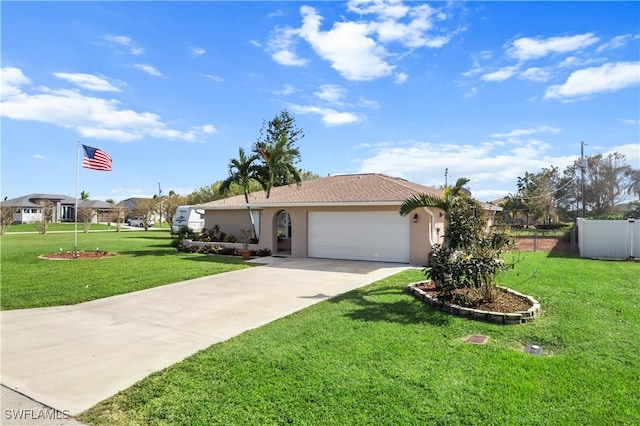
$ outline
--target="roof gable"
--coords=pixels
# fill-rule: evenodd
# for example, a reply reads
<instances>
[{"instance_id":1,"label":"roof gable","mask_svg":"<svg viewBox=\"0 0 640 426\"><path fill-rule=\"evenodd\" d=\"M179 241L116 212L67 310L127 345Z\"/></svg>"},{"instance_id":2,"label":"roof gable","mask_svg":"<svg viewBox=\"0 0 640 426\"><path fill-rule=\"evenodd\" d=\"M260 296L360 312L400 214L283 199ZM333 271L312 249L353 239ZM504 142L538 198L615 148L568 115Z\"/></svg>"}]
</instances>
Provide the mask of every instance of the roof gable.
<instances>
[{"instance_id":1,"label":"roof gable","mask_svg":"<svg viewBox=\"0 0 640 426\"><path fill-rule=\"evenodd\" d=\"M320 178L302 182L299 186L293 185L272 188L270 198L266 198L264 191L259 191L249 194L249 203L254 207L262 207L286 205L286 206L311 204L352 205L356 204L381 205L399 205L407 198L418 193L426 193L436 195L442 195L441 191L434 188L413 183L403 179L380 174L356 174L352 175L339 175ZM244 194L203 204L201 207L213 209L223 208L245 207Z\"/></svg>"}]
</instances>

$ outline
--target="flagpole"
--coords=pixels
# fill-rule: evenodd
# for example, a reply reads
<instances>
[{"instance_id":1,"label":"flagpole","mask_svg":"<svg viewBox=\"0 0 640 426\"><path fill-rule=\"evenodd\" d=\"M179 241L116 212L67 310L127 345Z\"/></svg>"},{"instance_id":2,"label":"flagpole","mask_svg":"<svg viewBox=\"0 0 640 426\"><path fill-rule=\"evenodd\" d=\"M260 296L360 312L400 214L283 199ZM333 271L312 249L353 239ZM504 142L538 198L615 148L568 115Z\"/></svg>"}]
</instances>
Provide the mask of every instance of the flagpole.
<instances>
[{"instance_id":1,"label":"flagpole","mask_svg":"<svg viewBox=\"0 0 640 426\"><path fill-rule=\"evenodd\" d=\"M75 197L74 220L74 255L78 257L77 242L77 234L78 212L78 185L79 181L80 161L80 142L78 139L77 146L77 163L76 180Z\"/></svg>"}]
</instances>

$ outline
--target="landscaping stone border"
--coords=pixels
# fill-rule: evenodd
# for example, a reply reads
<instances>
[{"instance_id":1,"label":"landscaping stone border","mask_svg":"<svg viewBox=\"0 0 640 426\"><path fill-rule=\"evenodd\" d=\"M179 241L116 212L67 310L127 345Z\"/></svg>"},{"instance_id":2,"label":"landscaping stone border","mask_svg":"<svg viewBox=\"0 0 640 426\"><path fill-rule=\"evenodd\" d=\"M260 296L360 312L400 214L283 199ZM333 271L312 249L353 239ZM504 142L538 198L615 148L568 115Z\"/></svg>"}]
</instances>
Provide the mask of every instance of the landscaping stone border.
<instances>
[{"instance_id":1,"label":"landscaping stone border","mask_svg":"<svg viewBox=\"0 0 640 426\"><path fill-rule=\"evenodd\" d=\"M483 321L498 324L518 324L531 322L541 315L541 310L540 303L532 297L518 292L509 288L498 286L498 290L510 293L514 295L526 298L533 305L526 311L522 311L514 313L507 313L486 311L468 308L442 301L429 295L416 287L425 282L416 282L408 285L408 291L418 299L439 310L461 317L469 319Z\"/></svg>"}]
</instances>

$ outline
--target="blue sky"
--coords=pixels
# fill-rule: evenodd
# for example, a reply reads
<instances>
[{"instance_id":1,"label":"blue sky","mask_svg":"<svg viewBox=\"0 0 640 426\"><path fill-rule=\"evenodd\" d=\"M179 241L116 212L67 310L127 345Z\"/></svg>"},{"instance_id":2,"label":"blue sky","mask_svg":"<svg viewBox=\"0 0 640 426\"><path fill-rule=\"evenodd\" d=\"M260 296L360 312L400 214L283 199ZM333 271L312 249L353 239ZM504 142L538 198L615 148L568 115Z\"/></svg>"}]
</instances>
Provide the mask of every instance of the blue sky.
<instances>
[{"instance_id":1,"label":"blue sky","mask_svg":"<svg viewBox=\"0 0 640 426\"><path fill-rule=\"evenodd\" d=\"M447 168L449 183L466 176L475 198L489 201L516 191L516 177L554 165L563 169L580 156L580 141L586 142L585 155L619 151L635 169L640 167L640 2L409 2L356 0L347 2L2 2L1 196L11 198L35 192L75 195L78 142L100 148L113 157L113 172L80 171L79 191L87 191L92 199L143 197L173 190L182 195L226 177L229 159L236 156L239 146L249 150L263 124L286 108L306 134L299 144L302 155L301 168L319 175L376 172L402 177L424 185L443 186Z\"/></svg>"}]
</instances>

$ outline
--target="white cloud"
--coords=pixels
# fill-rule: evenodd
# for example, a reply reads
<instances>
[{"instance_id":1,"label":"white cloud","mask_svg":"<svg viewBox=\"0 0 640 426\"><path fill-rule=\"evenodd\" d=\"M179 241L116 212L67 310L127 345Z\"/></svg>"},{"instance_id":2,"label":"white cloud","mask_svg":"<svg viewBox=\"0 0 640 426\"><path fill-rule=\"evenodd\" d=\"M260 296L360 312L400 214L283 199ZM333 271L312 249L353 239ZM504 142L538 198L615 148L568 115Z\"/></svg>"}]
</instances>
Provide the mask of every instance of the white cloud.
<instances>
[{"instance_id":1,"label":"white cloud","mask_svg":"<svg viewBox=\"0 0 640 426\"><path fill-rule=\"evenodd\" d=\"M401 72L396 74L394 81L395 84L404 84L408 79L408 75L405 73L404 73Z\"/></svg>"},{"instance_id":2,"label":"white cloud","mask_svg":"<svg viewBox=\"0 0 640 426\"><path fill-rule=\"evenodd\" d=\"M311 113L320 115L323 123L327 126L336 126L355 123L363 120L365 118L350 112L340 112L330 108L325 108L314 106L303 106L294 104L290 104L288 108L295 114L304 114Z\"/></svg>"},{"instance_id":3,"label":"white cloud","mask_svg":"<svg viewBox=\"0 0 640 426\"><path fill-rule=\"evenodd\" d=\"M551 77L551 71L547 68L531 67L520 73L520 77L531 81L540 82L544 82L548 81Z\"/></svg>"},{"instance_id":4,"label":"white cloud","mask_svg":"<svg viewBox=\"0 0 640 426\"><path fill-rule=\"evenodd\" d=\"M2 116L15 120L44 122L76 131L81 137L106 139L123 142L138 140L148 137L194 141L215 131L212 125L206 125L186 131L171 129L157 114L149 112L138 112L122 108L118 100L83 95L76 90L63 89L53 90L42 86L30 91L31 82L19 68L1 68L0 79L2 83L2 97L0 112Z\"/></svg>"},{"instance_id":5,"label":"white cloud","mask_svg":"<svg viewBox=\"0 0 640 426\"><path fill-rule=\"evenodd\" d=\"M602 44L595 50L598 52L602 52L608 50L613 50L625 46L629 41L634 40L640 39L640 35L635 35L627 34L623 35L614 37L608 42Z\"/></svg>"},{"instance_id":6,"label":"white cloud","mask_svg":"<svg viewBox=\"0 0 640 426\"><path fill-rule=\"evenodd\" d=\"M321 30L322 17L314 7L302 6L300 10L302 21L300 28L285 28L274 31L267 50L275 61L283 65L296 66L305 65L307 61L299 57L294 50L296 40L301 39L307 42L319 57L328 62L345 79L356 81L368 81L392 75L396 67L391 61L404 57L404 52L423 47L439 48L448 43L455 32L448 34L441 31L437 34L430 34L434 29L434 22L447 19L446 15L426 4L405 5L401 1L391 0L376 0L372 1L352 0L347 5L347 11L361 15L359 20L344 19L333 23L330 29L325 31ZM396 75L396 82L401 83L407 80L406 74L401 73ZM401 50L398 52L387 50L392 49Z\"/></svg>"},{"instance_id":7,"label":"white cloud","mask_svg":"<svg viewBox=\"0 0 640 426\"><path fill-rule=\"evenodd\" d=\"M164 75L153 66L145 64L134 64L133 67L142 71L150 75L160 77L164 77Z\"/></svg>"},{"instance_id":8,"label":"white cloud","mask_svg":"<svg viewBox=\"0 0 640 426\"><path fill-rule=\"evenodd\" d=\"M346 89L334 84L325 84L320 86L316 92L313 94L319 99L326 102L337 105L342 105L344 99L346 95Z\"/></svg>"},{"instance_id":9,"label":"white cloud","mask_svg":"<svg viewBox=\"0 0 640 426\"><path fill-rule=\"evenodd\" d=\"M360 144L359 148L368 151L367 156L362 157L357 172L362 173L372 172L389 174L427 185L437 187L445 184L444 171L448 168L448 183L451 184L461 177L469 178L473 197L487 201L496 199L516 190L515 185L519 176L523 176L526 171L534 172L553 164L562 169L573 162L577 156L564 157L548 155L552 144L536 139L528 139L504 144L499 141L492 141L476 145L449 143L437 143L409 141L382 146L374 144Z\"/></svg>"},{"instance_id":10,"label":"white cloud","mask_svg":"<svg viewBox=\"0 0 640 426\"><path fill-rule=\"evenodd\" d=\"M118 44L129 48L131 54L136 55L140 55L144 53L143 49L134 45L132 39L126 36L112 35L106 35L101 38L112 43Z\"/></svg>"},{"instance_id":11,"label":"white cloud","mask_svg":"<svg viewBox=\"0 0 640 426\"><path fill-rule=\"evenodd\" d=\"M278 90L274 90L270 93L272 93L276 95L288 96L298 92L298 89L294 86L290 84L285 84L282 89Z\"/></svg>"},{"instance_id":12,"label":"white cloud","mask_svg":"<svg viewBox=\"0 0 640 426\"><path fill-rule=\"evenodd\" d=\"M82 73L72 73L56 72L53 76L67 81L79 87L90 90L99 91L105 91L120 92L120 89L114 86L105 79L94 75Z\"/></svg>"},{"instance_id":13,"label":"white cloud","mask_svg":"<svg viewBox=\"0 0 640 426\"><path fill-rule=\"evenodd\" d=\"M206 134L210 134L217 133L217 131L213 125L204 125L203 127L202 125L201 131Z\"/></svg>"},{"instance_id":14,"label":"white cloud","mask_svg":"<svg viewBox=\"0 0 640 426\"><path fill-rule=\"evenodd\" d=\"M598 42L599 39L591 33L587 33L573 36L542 38L530 38L526 37L514 40L508 50L509 55L516 58L521 61L539 58L556 53L566 53L582 49Z\"/></svg>"},{"instance_id":15,"label":"white cloud","mask_svg":"<svg viewBox=\"0 0 640 426\"><path fill-rule=\"evenodd\" d=\"M43 155L39 154L35 154L34 157L37 160L43 160L47 158Z\"/></svg>"},{"instance_id":16,"label":"white cloud","mask_svg":"<svg viewBox=\"0 0 640 426\"><path fill-rule=\"evenodd\" d=\"M358 98L358 105L364 107L372 109L378 109L382 106L377 101L363 97Z\"/></svg>"},{"instance_id":17,"label":"white cloud","mask_svg":"<svg viewBox=\"0 0 640 426\"><path fill-rule=\"evenodd\" d=\"M504 67L494 72L485 74L482 76L482 80L487 81L503 81L508 79L515 75L519 67L517 66L510 66Z\"/></svg>"},{"instance_id":18,"label":"white cloud","mask_svg":"<svg viewBox=\"0 0 640 426\"><path fill-rule=\"evenodd\" d=\"M219 76L212 74L200 74L201 76L219 83L224 82L224 79Z\"/></svg>"},{"instance_id":19,"label":"white cloud","mask_svg":"<svg viewBox=\"0 0 640 426\"><path fill-rule=\"evenodd\" d=\"M301 11L303 18L303 24L300 30L300 36L310 44L319 56L331 63L332 67L348 80L363 81L371 80L388 75L396 68L385 61L387 54L386 50L377 44L369 35L371 30L366 23L356 22L337 22L330 31L320 31L320 25L323 18L318 14L314 8L307 6L302 6Z\"/></svg>"},{"instance_id":20,"label":"white cloud","mask_svg":"<svg viewBox=\"0 0 640 426\"><path fill-rule=\"evenodd\" d=\"M575 71L569 76L564 84L550 86L546 91L544 99L566 99L579 98L603 92L611 92L623 89L640 83L640 62L619 62L617 63L607 63L597 67L592 67Z\"/></svg>"},{"instance_id":21,"label":"white cloud","mask_svg":"<svg viewBox=\"0 0 640 426\"><path fill-rule=\"evenodd\" d=\"M193 57L198 57L203 55L207 51L203 48L197 47L190 47L190 50Z\"/></svg>"},{"instance_id":22,"label":"white cloud","mask_svg":"<svg viewBox=\"0 0 640 426\"><path fill-rule=\"evenodd\" d=\"M267 52L271 54L272 59L278 63L285 66L302 66L306 65L307 59L299 58L294 51L295 44L294 39L298 32L297 30L289 28L285 28L283 29L277 29L268 43Z\"/></svg>"},{"instance_id":23,"label":"white cloud","mask_svg":"<svg viewBox=\"0 0 640 426\"><path fill-rule=\"evenodd\" d=\"M493 138L511 138L530 135L541 133L550 133L557 134L562 130L560 129L549 126L544 125L537 127L533 128L519 129L515 129L509 132L505 133L494 133L490 135Z\"/></svg>"}]
</instances>

